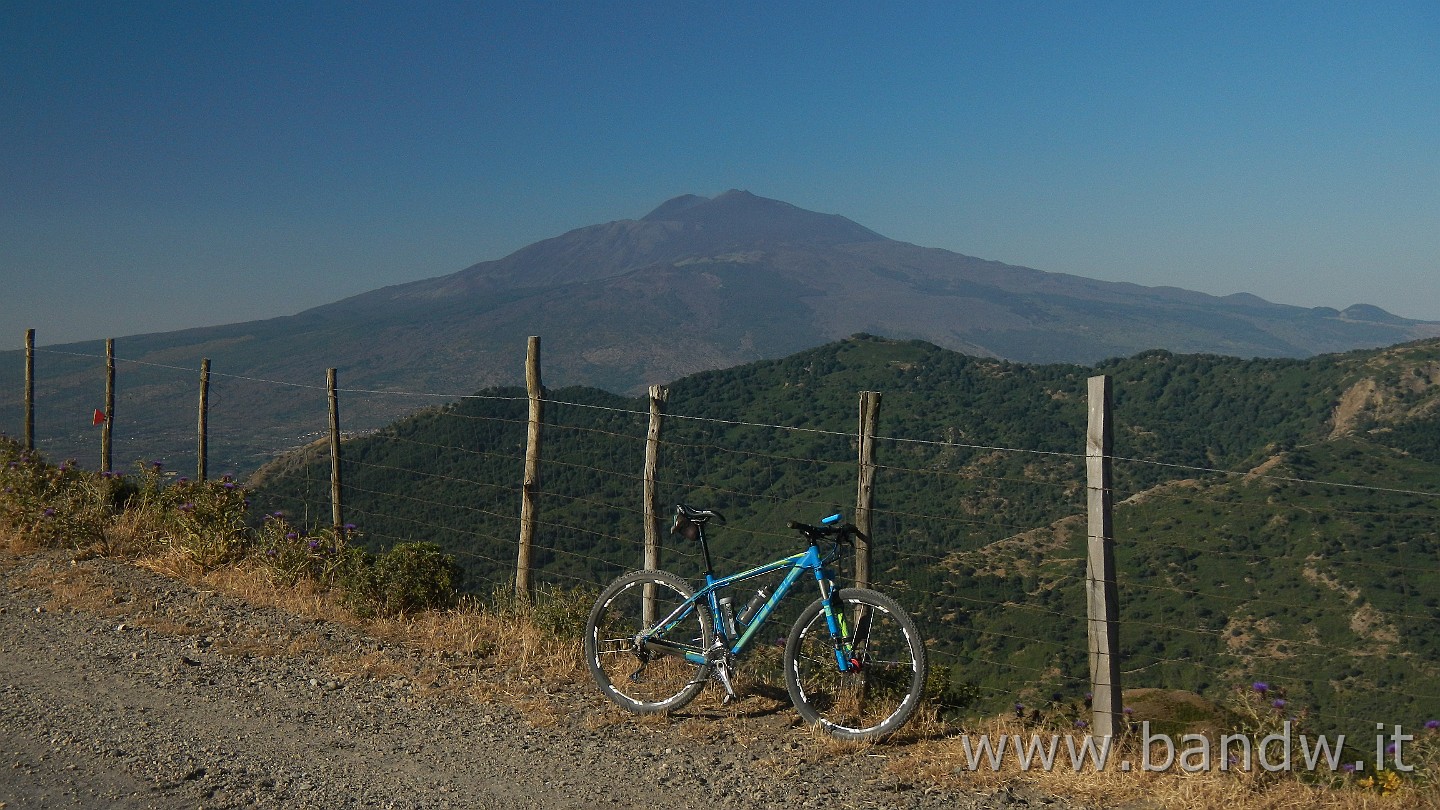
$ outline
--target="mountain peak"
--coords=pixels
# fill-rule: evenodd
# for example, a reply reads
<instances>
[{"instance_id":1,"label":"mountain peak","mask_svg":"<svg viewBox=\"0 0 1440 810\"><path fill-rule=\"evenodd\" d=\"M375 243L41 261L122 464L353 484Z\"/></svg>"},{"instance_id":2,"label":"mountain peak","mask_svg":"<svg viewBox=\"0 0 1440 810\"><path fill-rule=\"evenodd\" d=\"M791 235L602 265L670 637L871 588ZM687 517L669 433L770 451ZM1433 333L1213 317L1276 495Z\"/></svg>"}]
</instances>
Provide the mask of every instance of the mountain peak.
<instances>
[{"instance_id":1,"label":"mountain peak","mask_svg":"<svg viewBox=\"0 0 1440 810\"><path fill-rule=\"evenodd\" d=\"M842 216L813 212L782 201L759 196L745 190L731 189L711 199L689 194L670 199L642 218L643 223L674 222L691 229L708 233L712 238L817 244L838 244L858 242L887 241L884 237Z\"/></svg>"}]
</instances>

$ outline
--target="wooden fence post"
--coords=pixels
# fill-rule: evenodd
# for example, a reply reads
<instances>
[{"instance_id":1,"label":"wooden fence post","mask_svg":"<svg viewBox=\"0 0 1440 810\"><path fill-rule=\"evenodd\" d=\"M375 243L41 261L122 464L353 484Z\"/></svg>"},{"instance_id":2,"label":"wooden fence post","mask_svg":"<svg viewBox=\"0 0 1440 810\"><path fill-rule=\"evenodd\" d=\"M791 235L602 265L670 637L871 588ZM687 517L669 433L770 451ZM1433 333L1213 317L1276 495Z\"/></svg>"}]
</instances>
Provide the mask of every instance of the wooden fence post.
<instances>
[{"instance_id":1,"label":"wooden fence post","mask_svg":"<svg viewBox=\"0 0 1440 810\"><path fill-rule=\"evenodd\" d=\"M644 546L642 568L654 570L660 568L660 555L663 533L662 519L657 500L657 476L659 445L664 408L668 398L668 389L659 385L651 385L649 389L649 417L643 474L644 524ZM642 596L642 621L647 627L655 621L654 585L646 584Z\"/></svg>"},{"instance_id":2,"label":"wooden fence post","mask_svg":"<svg viewBox=\"0 0 1440 810\"><path fill-rule=\"evenodd\" d=\"M657 500L657 477L659 445L664 410L668 397L668 389L659 385L651 385L649 389L649 423L647 433L643 478L645 527L645 542L642 568L657 569L660 565L660 552L662 541L662 518Z\"/></svg>"},{"instance_id":3,"label":"wooden fence post","mask_svg":"<svg viewBox=\"0 0 1440 810\"><path fill-rule=\"evenodd\" d=\"M208 469L208 394L210 378L210 358L202 358L201 369L197 424L197 480L204 483L207 479Z\"/></svg>"},{"instance_id":4,"label":"wooden fence post","mask_svg":"<svg viewBox=\"0 0 1440 810\"><path fill-rule=\"evenodd\" d=\"M337 533L342 531L343 524L340 425L337 378L337 369L331 367L327 372L330 436L331 476L332 523Z\"/></svg>"},{"instance_id":5,"label":"wooden fence post","mask_svg":"<svg viewBox=\"0 0 1440 810\"><path fill-rule=\"evenodd\" d=\"M861 535L855 538L855 587L866 588L871 585L871 543L875 472L874 457L874 441L881 395L873 391L860 392L859 407L859 468L855 517L854 523Z\"/></svg>"},{"instance_id":6,"label":"wooden fence post","mask_svg":"<svg viewBox=\"0 0 1440 810\"><path fill-rule=\"evenodd\" d=\"M106 339L106 373L105 386L104 417L101 440L101 472L107 472L112 471L112 448L114 415L115 358L114 347L114 338Z\"/></svg>"},{"instance_id":7,"label":"wooden fence post","mask_svg":"<svg viewBox=\"0 0 1440 810\"><path fill-rule=\"evenodd\" d=\"M25 403L24 422L24 446L26 451L34 451L34 351L35 329L27 329L25 333L25 371L24 394Z\"/></svg>"},{"instance_id":8,"label":"wooden fence post","mask_svg":"<svg viewBox=\"0 0 1440 810\"><path fill-rule=\"evenodd\" d=\"M520 520L520 534L515 583L517 597L528 600L531 589L532 551L537 520L536 501L539 474L543 412L543 389L541 381L540 350L540 336L530 336L527 345L526 380L529 405L526 452L524 466Z\"/></svg>"},{"instance_id":9,"label":"wooden fence post","mask_svg":"<svg viewBox=\"0 0 1440 810\"><path fill-rule=\"evenodd\" d=\"M1100 737L1113 737L1120 725L1122 706L1118 644L1119 606L1114 550L1111 454L1113 449L1110 377L1102 375L1088 379L1089 414L1086 447L1088 533L1087 576L1086 580L1089 658L1092 696L1092 735Z\"/></svg>"}]
</instances>

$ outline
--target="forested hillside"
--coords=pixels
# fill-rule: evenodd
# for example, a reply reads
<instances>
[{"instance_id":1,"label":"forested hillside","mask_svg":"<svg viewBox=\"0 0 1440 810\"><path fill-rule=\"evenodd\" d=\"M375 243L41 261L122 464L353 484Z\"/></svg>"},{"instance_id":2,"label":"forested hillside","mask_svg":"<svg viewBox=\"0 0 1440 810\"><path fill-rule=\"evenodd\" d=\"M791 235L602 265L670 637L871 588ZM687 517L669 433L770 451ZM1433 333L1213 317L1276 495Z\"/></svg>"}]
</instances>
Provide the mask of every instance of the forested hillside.
<instances>
[{"instance_id":1,"label":"forested hillside","mask_svg":"<svg viewBox=\"0 0 1440 810\"><path fill-rule=\"evenodd\" d=\"M1374 722L1417 724L1440 713L1440 602L1440 341L1303 360L1256 360L1152 352L1091 366L1019 364L971 357L921 343L860 336L786 358L685 377L671 385L661 444L661 501L719 509L730 521L712 535L723 567L762 561L795 545L784 522L854 509L857 391L881 391L875 536L877 581L917 613L954 680L977 685L982 708L1076 697L1085 692L1083 462L1087 377L1107 373L1114 384L1116 524L1126 685L1192 689L1214 695L1258 679L1287 687L1292 705L1314 707L1320 727L1371 730ZM527 408L522 390L490 390L344 444L346 515L374 545L418 538L438 542L465 564L470 589L481 592L512 582ZM547 392L537 578L564 587L597 586L640 560L642 467L648 403L592 389L571 388ZM328 521L329 458L296 454L260 471L256 498L262 508ZM700 566L682 540L668 538L664 566L693 577Z\"/></svg>"}]
</instances>

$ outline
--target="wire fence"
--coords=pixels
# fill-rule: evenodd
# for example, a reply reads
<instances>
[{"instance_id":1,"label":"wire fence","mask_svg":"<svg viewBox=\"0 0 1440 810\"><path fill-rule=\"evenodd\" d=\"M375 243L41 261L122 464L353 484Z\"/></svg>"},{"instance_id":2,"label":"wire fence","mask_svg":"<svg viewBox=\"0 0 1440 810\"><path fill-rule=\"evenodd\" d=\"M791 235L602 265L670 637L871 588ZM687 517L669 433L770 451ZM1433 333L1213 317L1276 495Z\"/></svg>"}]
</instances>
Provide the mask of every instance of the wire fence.
<instances>
[{"instance_id":1,"label":"wire fence","mask_svg":"<svg viewBox=\"0 0 1440 810\"><path fill-rule=\"evenodd\" d=\"M1372 470L1358 469L1342 441L1275 451L1285 463L1239 470L1112 454L1123 684L1128 689L1179 689L1217 697L1259 681L1287 690L1286 712L1303 705L1320 727L1372 729L1375 722L1418 724L1440 713L1440 520L1440 487L1432 477L1390 478L1413 459ZM1084 425L1074 425L1075 451L1018 447L953 435L888 435L883 417L876 443L877 484L873 511L873 583L911 609L950 679L971 689L983 710L1081 701L1090 688L1086 601ZM477 395L341 387L342 408L372 423L388 414L411 413L411 418L347 436L340 462L344 511L368 542L382 546L417 540L437 542L465 567L467 588L482 593L514 586L529 398L518 388ZM853 403L804 398L799 409L767 421L752 409L744 419L714 415L716 404L698 396L672 398L661 435L656 500L717 509L732 519L711 535L717 570L738 569L796 550L797 536L780 528L791 519L809 522L855 505L857 433L832 428ZM548 587L596 589L642 560L647 512L640 494L650 412L639 401L582 388L546 394L534 557L535 582ZM301 523L326 524L332 512L324 386L212 371L209 447L219 447L233 468L262 466L251 482L264 511L281 510ZM176 405L196 370L169 364L120 360L121 369L149 375L116 391L115 458L144 460L158 437L174 447L196 428ZM55 371L35 387L38 400L104 359L101 355L40 350ZM693 580L702 568L694 547L667 537L661 564ZM256 426L254 403L264 401L264 413L313 414L313 433ZM47 438L43 451L97 440L88 424ZM170 466L182 469L198 460L176 453Z\"/></svg>"}]
</instances>

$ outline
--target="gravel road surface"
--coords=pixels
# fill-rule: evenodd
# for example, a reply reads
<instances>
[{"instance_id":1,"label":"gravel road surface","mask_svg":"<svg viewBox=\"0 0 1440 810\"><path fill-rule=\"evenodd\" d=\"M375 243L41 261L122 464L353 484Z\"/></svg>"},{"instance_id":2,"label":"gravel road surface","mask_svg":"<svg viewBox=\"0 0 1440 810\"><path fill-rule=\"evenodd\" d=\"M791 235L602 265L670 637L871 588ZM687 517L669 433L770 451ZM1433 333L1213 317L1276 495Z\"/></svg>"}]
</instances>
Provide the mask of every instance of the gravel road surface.
<instances>
[{"instance_id":1,"label":"gravel road surface","mask_svg":"<svg viewBox=\"0 0 1440 810\"><path fill-rule=\"evenodd\" d=\"M0 549L0 808L575 808L639 806L697 808L1070 808L1070 803L1013 789L991 794L912 786L886 769L887 747L838 751L795 723L791 711L727 721L699 716L660 722L614 718L597 691L576 688L543 698L479 699L475 690L433 688L418 665L405 673L366 670L363 661L412 661L433 655L371 637L351 627L260 607L119 561L100 558L76 561L57 551L17 556Z\"/></svg>"}]
</instances>

